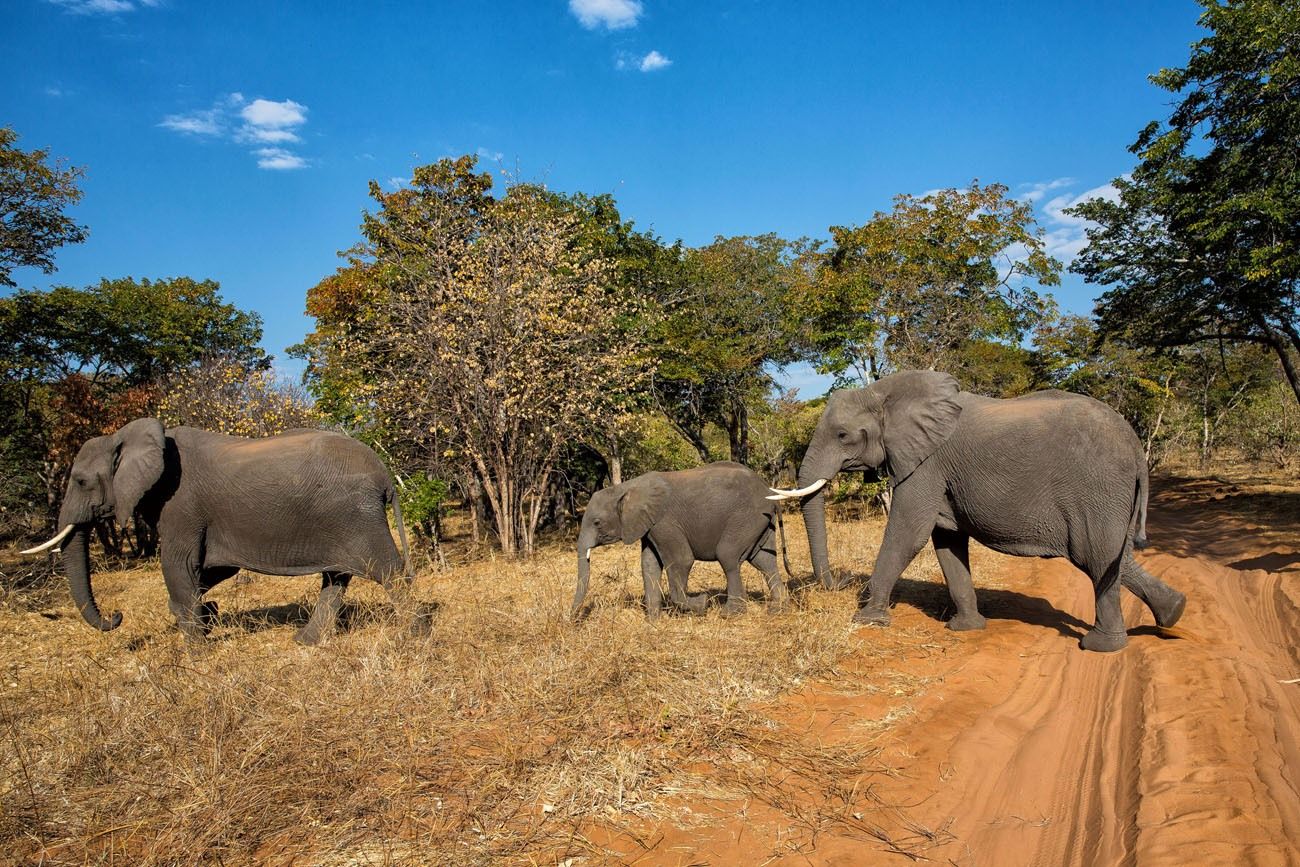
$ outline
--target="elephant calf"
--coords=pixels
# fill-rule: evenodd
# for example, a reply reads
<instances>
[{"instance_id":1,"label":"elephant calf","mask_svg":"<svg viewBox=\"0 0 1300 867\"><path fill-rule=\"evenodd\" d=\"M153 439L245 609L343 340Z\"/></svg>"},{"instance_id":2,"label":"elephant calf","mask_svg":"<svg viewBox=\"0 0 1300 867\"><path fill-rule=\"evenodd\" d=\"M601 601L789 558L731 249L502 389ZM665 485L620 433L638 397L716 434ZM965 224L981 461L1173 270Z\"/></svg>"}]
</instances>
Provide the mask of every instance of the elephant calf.
<instances>
[{"instance_id":1,"label":"elephant calf","mask_svg":"<svg viewBox=\"0 0 1300 867\"><path fill-rule=\"evenodd\" d=\"M577 542L578 568L577 586L571 614L578 615L589 585L591 549L617 541L627 544L639 540L647 617L657 618L662 604L659 575L666 569L671 601L681 608L698 613L705 609L705 594L687 595L687 580L695 560L720 562L727 579L726 614L739 614L747 606L740 574L741 561L748 561L765 576L769 590L769 608L784 611L788 594L777 568L775 530L780 521L778 505L768 500L769 487L755 472L738 463L718 462L685 471L651 472L594 493L586 509Z\"/></svg>"},{"instance_id":2,"label":"elephant calf","mask_svg":"<svg viewBox=\"0 0 1300 867\"><path fill-rule=\"evenodd\" d=\"M950 375L932 371L907 371L884 377L866 388L832 394L798 472L801 489L777 494L801 497L815 573L831 586L822 486L840 471L886 470L893 490L892 505L864 604L854 617L857 622L888 624L890 595L896 580L928 540L932 542L957 613L948 628L979 629L986 623L977 608L968 562L969 538L1011 555L1067 558L1093 581L1097 622L1080 643L1087 650L1115 651L1128 642L1118 599L1121 584L1144 600L1161 628L1174 625L1183 613L1185 596L1145 571L1132 556L1133 543L1143 541L1149 475L1142 447L1129 424L1108 406L1089 397L1049 390L1003 401L962 391Z\"/></svg>"},{"instance_id":3,"label":"elephant calf","mask_svg":"<svg viewBox=\"0 0 1300 867\"><path fill-rule=\"evenodd\" d=\"M201 599L204 592L243 569L273 575L322 574L322 589L311 618L295 637L304 644L315 644L333 628L347 584L354 573L373 578L391 592L404 592L409 554L398 502L388 470L370 448L342 434L317 430L297 430L262 439L238 438L182 426L166 431L157 419L141 418L112 434L88 440L74 460L58 521L63 529L54 539L25 553L36 553L64 542L63 561L78 610L91 626L108 632L121 624L121 613L102 618L90 586L88 535L95 522L115 515L122 522L133 515L157 530L170 608L186 638L200 639L209 632L216 613L215 604ZM384 510L391 503L403 550L399 557Z\"/></svg>"}]
</instances>

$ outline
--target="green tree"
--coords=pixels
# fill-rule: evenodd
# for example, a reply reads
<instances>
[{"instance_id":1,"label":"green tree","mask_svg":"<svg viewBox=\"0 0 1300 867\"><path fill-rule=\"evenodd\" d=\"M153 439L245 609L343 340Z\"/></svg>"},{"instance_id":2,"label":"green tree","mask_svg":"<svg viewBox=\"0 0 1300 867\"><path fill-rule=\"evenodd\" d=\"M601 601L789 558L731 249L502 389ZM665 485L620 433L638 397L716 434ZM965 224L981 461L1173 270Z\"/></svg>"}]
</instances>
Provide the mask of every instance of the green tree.
<instances>
[{"instance_id":1,"label":"green tree","mask_svg":"<svg viewBox=\"0 0 1300 867\"><path fill-rule=\"evenodd\" d=\"M10 128L0 126L0 286L16 286L11 276L13 268L25 266L36 267L47 273L54 272L53 251L61 245L84 242L88 230L65 215L63 210L81 200L82 193L77 185L84 173L80 168L63 166L59 161L49 163L49 152L45 150L24 151L14 146L19 136Z\"/></svg>"},{"instance_id":2,"label":"green tree","mask_svg":"<svg viewBox=\"0 0 1300 867\"><path fill-rule=\"evenodd\" d=\"M157 409L158 382L209 356L221 356L247 370L265 369L270 361L256 344L261 336L260 318L222 300L217 283L186 278L153 281L126 279L102 281L83 290L60 286L48 291L22 291L0 299L0 447L4 452L0 462L6 469L5 490L19 513L51 511L63 487L65 474L82 442Z\"/></svg>"},{"instance_id":3,"label":"green tree","mask_svg":"<svg viewBox=\"0 0 1300 867\"><path fill-rule=\"evenodd\" d=\"M1059 284L1060 263L1048 255L1029 204L1007 197L1005 185L972 183L968 190L947 189L921 197L899 195L891 213L878 213L861 227L831 227L831 245L819 254L814 280L808 281L799 304L806 352L820 372L835 374L841 382L870 382L893 370L905 368L958 369L973 340L1017 345L1030 329L1053 311L1054 303L1036 288Z\"/></svg>"},{"instance_id":4,"label":"green tree","mask_svg":"<svg viewBox=\"0 0 1300 867\"><path fill-rule=\"evenodd\" d=\"M1266 347L1278 357L1296 399L1300 401L1300 139L1300 3L1290 0L1198 0L1203 9L1200 22L1211 34L1195 43L1186 67L1160 70L1151 81L1181 98L1167 121L1148 124L1130 149L1140 159L1130 177L1115 179L1116 199L1094 199L1075 207L1074 213L1098 224L1088 231L1089 244L1071 267L1090 282L1110 286L1097 303L1101 331L1137 346L1160 348L1246 340Z\"/></svg>"},{"instance_id":5,"label":"green tree","mask_svg":"<svg viewBox=\"0 0 1300 867\"><path fill-rule=\"evenodd\" d=\"M718 237L712 244L683 252L678 285L662 303L665 312L656 330L657 364L654 394L659 407L705 461L711 459L703 428L711 422L726 432L731 460L749 464L750 412L764 404L773 383L769 367L794 360L796 352L789 310L791 295L801 275L798 263L805 247L770 234L760 236Z\"/></svg>"}]
</instances>

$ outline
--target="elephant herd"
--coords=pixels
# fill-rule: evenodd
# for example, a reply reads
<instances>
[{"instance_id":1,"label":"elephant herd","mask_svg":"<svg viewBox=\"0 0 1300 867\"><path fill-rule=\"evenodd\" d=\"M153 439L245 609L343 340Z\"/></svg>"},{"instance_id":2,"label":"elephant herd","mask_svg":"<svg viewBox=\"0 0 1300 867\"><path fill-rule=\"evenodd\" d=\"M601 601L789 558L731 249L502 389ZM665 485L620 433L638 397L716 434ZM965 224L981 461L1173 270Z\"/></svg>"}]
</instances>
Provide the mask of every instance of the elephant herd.
<instances>
[{"instance_id":1,"label":"elephant herd","mask_svg":"<svg viewBox=\"0 0 1300 867\"><path fill-rule=\"evenodd\" d=\"M666 571L670 604L695 613L704 609L706 597L687 593L687 577L696 560L718 561L727 578L726 615L745 608L740 563L749 562L766 577L771 609L784 610L789 596L777 569L776 538L782 498L800 499L815 573L825 587L834 587L826 541L825 486L839 471L880 472L888 475L892 504L880 549L855 622L887 625L893 585L927 541L932 542L957 613L947 624L955 630L983 629L967 560L970 539L1012 556L1065 557L1091 579L1096 601L1095 624L1080 643L1088 651L1115 651L1128 642L1119 602L1121 585L1148 605L1159 627L1173 627L1185 608L1185 596L1139 566L1131 551L1144 543L1148 482L1145 455L1131 427L1114 410L1091 398L1053 390L1001 400L961 391L952 376L934 371L906 371L830 397L801 464L797 490L777 491L741 464L723 462L683 471L649 473L592 494L577 539L577 587L571 613L580 614L589 582L591 549L602 544L640 542L647 617L656 618L662 607L661 575ZM25 554L60 546L76 607L91 626L108 632L120 625L121 615L102 616L92 593L88 548L90 530L103 518L133 516L157 531L170 608L186 638L202 639L212 627L217 609L202 594L242 569L273 575L322 574L320 598L296 639L314 645L333 629L349 579L360 574L380 582L397 601L405 594L410 568L404 527L391 476L372 450L343 434L301 429L264 439L237 438L184 427L165 430L157 419L143 418L84 444L73 463L55 537ZM393 543L385 510L391 504L402 550Z\"/></svg>"}]
</instances>

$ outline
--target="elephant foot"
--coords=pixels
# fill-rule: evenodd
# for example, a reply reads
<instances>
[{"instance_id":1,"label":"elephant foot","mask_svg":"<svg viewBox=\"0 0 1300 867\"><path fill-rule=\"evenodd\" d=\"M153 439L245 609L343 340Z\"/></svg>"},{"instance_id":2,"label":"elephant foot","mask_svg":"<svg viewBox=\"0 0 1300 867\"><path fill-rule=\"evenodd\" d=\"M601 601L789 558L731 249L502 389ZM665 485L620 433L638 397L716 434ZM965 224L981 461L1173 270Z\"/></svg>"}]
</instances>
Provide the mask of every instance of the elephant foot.
<instances>
[{"instance_id":1,"label":"elephant foot","mask_svg":"<svg viewBox=\"0 0 1300 867\"><path fill-rule=\"evenodd\" d=\"M746 600L742 599L728 599L722 609L722 616L727 618L739 616L745 613L747 606Z\"/></svg>"},{"instance_id":2,"label":"elephant foot","mask_svg":"<svg viewBox=\"0 0 1300 867\"><path fill-rule=\"evenodd\" d=\"M822 577L821 582L824 588L830 590L838 590L846 588L851 582L851 578L847 573L837 576L833 575L827 575Z\"/></svg>"},{"instance_id":3,"label":"elephant foot","mask_svg":"<svg viewBox=\"0 0 1300 867\"><path fill-rule=\"evenodd\" d=\"M1186 605L1186 595L1180 592L1171 590L1173 597L1171 602L1160 607L1158 611L1153 607L1152 611L1158 626L1162 628L1169 628L1174 626L1180 619L1184 612Z\"/></svg>"},{"instance_id":4,"label":"elephant foot","mask_svg":"<svg viewBox=\"0 0 1300 867\"><path fill-rule=\"evenodd\" d=\"M217 603L210 601L201 601L194 605L192 619L177 617L178 625L187 642L198 643L204 642L216 624L218 613Z\"/></svg>"},{"instance_id":5,"label":"elephant foot","mask_svg":"<svg viewBox=\"0 0 1300 867\"><path fill-rule=\"evenodd\" d=\"M789 613L790 609L789 598L781 598L769 601L767 605L767 613L774 615L781 615Z\"/></svg>"},{"instance_id":6,"label":"elephant foot","mask_svg":"<svg viewBox=\"0 0 1300 867\"><path fill-rule=\"evenodd\" d=\"M987 623L986 618L976 612L971 614L959 614L950 619L946 625L949 630L956 631L969 631L982 630L986 628Z\"/></svg>"},{"instance_id":7,"label":"elephant foot","mask_svg":"<svg viewBox=\"0 0 1300 867\"><path fill-rule=\"evenodd\" d=\"M681 608L694 614L701 614L706 610L707 604L707 595L702 593L693 596L689 595L685 596L682 600L677 603Z\"/></svg>"},{"instance_id":8,"label":"elephant foot","mask_svg":"<svg viewBox=\"0 0 1300 867\"><path fill-rule=\"evenodd\" d=\"M309 623L295 632L294 638L295 642L305 646L315 646L320 644L323 638L323 630Z\"/></svg>"},{"instance_id":9,"label":"elephant foot","mask_svg":"<svg viewBox=\"0 0 1300 867\"><path fill-rule=\"evenodd\" d=\"M882 626L886 626L890 625L892 619L887 609L872 606L869 604L862 607L853 615L852 620L855 623Z\"/></svg>"},{"instance_id":10,"label":"elephant foot","mask_svg":"<svg viewBox=\"0 0 1300 867\"><path fill-rule=\"evenodd\" d=\"M1097 628L1093 628L1083 636L1079 644L1083 649L1096 652L1112 652L1120 650L1128 644L1128 637L1126 632L1115 633L1105 632Z\"/></svg>"}]
</instances>

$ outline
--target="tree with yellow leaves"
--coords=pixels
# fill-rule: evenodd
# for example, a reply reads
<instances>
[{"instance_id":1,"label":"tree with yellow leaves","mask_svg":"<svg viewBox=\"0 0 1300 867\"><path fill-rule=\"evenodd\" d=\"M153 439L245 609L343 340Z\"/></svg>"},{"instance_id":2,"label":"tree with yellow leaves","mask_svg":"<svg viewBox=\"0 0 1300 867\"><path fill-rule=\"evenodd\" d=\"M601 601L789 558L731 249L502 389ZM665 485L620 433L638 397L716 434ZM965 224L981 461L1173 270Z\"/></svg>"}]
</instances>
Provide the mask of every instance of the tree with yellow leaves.
<instances>
[{"instance_id":1,"label":"tree with yellow leaves","mask_svg":"<svg viewBox=\"0 0 1300 867\"><path fill-rule=\"evenodd\" d=\"M592 235L581 211L539 185L513 184L500 199L491 196L491 175L477 173L473 156L417 168L410 186L388 193L372 182L370 192L380 208L364 217L364 242L351 252L351 265L309 293L309 305L322 300L323 288L347 297L342 305L316 305L317 329L298 352L310 360L313 386L371 421L374 436L392 453L419 453L458 464L477 481L488 501L502 549L508 554L530 553L557 462L568 445L601 436L629 406L628 396L642 390L650 366L639 336L646 310L615 276L616 263Z\"/></svg>"}]
</instances>

